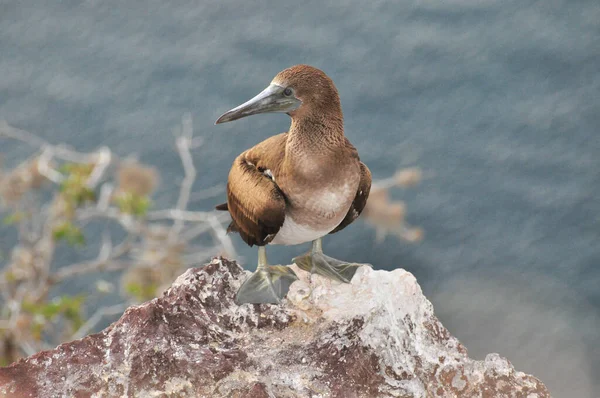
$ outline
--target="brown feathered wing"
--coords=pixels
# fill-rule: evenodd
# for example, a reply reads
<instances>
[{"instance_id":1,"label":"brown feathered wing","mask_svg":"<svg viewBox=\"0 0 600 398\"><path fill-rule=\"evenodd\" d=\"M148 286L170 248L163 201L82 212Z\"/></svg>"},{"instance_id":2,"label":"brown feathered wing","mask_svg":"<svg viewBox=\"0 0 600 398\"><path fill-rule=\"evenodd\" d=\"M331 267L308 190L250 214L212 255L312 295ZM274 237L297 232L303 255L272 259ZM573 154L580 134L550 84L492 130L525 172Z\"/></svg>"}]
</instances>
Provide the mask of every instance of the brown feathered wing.
<instances>
[{"instance_id":1,"label":"brown feathered wing","mask_svg":"<svg viewBox=\"0 0 600 398\"><path fill-rule=\"evenodd\" d=\"M244 241L249 245L265 245L271 241L284 223L286 202L284 194L272 179L264 172L268 170L275 175L281 164L281 158L284 152L286 134L284 133L270 138L243 153L235 159L229 174L227 188L227 203L217 206L217 210L228 210L232 217L232 221L228 228L228 232L238 232Z\"/></svg>"}]
</instances>

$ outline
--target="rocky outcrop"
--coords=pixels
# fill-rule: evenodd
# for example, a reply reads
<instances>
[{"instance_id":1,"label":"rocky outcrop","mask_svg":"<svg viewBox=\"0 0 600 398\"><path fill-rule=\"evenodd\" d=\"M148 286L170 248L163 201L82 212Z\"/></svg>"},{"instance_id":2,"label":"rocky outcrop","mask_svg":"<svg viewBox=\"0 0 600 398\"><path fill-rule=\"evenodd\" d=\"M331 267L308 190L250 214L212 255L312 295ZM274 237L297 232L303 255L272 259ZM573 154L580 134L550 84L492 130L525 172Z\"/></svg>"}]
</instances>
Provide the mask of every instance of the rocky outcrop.
<instances>
[{"instance_id":1,"label":"rocky outcrop","mask_svg":"<svg viewBox=\"0 0 600 398\"><path fill-rule=\"evenodd\" d=\"M300 281L293 283L284 305L234 305L234 294L247 275L236 263L225 259L215 259L201 268L189 269L159 298L127 310L120 319L102 332L32 356L0 370L0 396L19 397L310 397L550 397L546 387L535 377L516 371L510 362L496 354L490 354L482 362L468 358L466 350L435 317L431 303L425 298L413 275L403 270L377 271L364 267L358 270L351 284L338 284L306 273L296 268Z\"/></svg>"}]
</instances>

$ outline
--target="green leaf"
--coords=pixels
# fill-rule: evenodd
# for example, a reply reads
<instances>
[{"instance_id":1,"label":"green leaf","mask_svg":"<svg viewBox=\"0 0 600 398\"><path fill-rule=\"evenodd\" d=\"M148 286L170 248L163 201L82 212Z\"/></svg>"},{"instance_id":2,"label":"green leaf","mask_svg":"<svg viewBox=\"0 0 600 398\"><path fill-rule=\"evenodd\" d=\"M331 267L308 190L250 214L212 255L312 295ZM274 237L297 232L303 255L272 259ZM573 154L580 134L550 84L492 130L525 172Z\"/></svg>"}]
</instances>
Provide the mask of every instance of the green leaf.
<instances>
[{"instance_id":1,"label":"green leaf","mask_svg":"<svg viewBox=\"0 0 600 398\"><path fill-rule=\"evenodd\" d=\"M35 340L40 341L42 340L42 336L44 324L33 322L31 325L31 333Z\"/></svg>"},{"instance_id":2,"label":"green leaf","mask_svg":"<svg viewBox=\"0 0 600 398\"><path fill-rule=\"evenodd\" d=\"M18 211L14 213L7 216L3 218L3 224L8 225L12 225L18 223L23 220L26 216L24 212L23 212Z\"/></svg>"},{"instance_id":3,"label":"green leaf","mask_svg":"<svg viewBox=\"0 0 600 398\"><path fill-rule=\"evenodd\" d=\"M151 204L151 200L146 196L141 196L133 194L129 192L123 192L115 198L116 203L119 209L123 213L130 214L137 217L143 217L146 215Z\"/></svg>"},{"instance_id":4,"label":"green leaf","mask_svg":"<svg viewBox=\"0 0 600 398\"><path fill-rule=\"evenodd\" d=\"M81 175L87 177L90 175L93 170L94 166L93 164L81 163L65 163L59 167L59 171L64 174L69 175L73 174L74 175Z\"/></svg>"},{"instance_id":5,"label":"green leaf","mask_svg":"<svg viewBox=\"0 0 600 398\"><path fill-rule=\"evenodd\" d=\"M60 190L68 204L72 207L76 208L83 205L87 202L93 202L97 199L94 191L87 187L86 183L94 167L92 164L88 164L66 163L60 167L60 171L65 175L65 180L61 183Z\"/></svg>"},{"instance_id":6,"label":"green leaf","mask_svg":"<svg viewBox=\"0 0 600 398\"><path fill-rule=\"evenodd\" d=\"M5 281L9 283L15 282L17 279L17 277L14 272L7 270L6 272L5 270L4 277Z\"/></svg>"},{"instance_id":7,"label":"green leaf","mask_svg":"<svg viewBox=\"0 0 600 398\"><path fill-rule=\"evenodd\" d=\"M149 300L155 297L156 290L158 287L158 285L154 283L150 283L145 285L139 283L133 282L126 285L125 288L126 293L133 297L139 301L144 301Z\"/></svg>"},{"instance_id":8,"label":"green leaf","mask_svg":"<svg viewBox=\"0 0 600 398\"><path fill-rule=\"evenodd\" d=\"M53 321L59 316L63 316L66 320L70 322L73 329L78 329L83 323L82 308L86 297L83 295L72 296L68 295L64 295L54 298L52 301L43 303L36 303L25 301L22 304L22 310L33 315L41 315L45 321ZM39 322L32 326L32 332L34 337L39 336L40 339L46 322Z\"/></svg>"},{"instance_id":9,"label":"green leaf","mask_svg":"<svg viewBox=\"0 0 600 398\"><path fill-rule=\"evenodd\" d=\"M78 227L73 224L69 222L64 222L56 226L53 230L53 236L56 241L64 240L71 245L76 246L83 246L85 243L85 238L82 232Z\"/></svg>"}]
</instances>

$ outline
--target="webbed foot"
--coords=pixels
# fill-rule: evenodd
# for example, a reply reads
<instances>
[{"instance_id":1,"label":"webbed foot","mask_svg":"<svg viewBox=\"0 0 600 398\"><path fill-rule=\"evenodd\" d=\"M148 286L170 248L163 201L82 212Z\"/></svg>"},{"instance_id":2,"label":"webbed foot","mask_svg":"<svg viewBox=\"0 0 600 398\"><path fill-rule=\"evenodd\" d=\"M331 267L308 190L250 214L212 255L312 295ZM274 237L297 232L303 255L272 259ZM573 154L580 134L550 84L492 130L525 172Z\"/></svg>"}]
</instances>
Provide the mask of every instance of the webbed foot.
<instances>
[{"instance_id":1,"label":"webbed foot","mask_svg":"<svg viewBox=\"0 0 600 398\"><path fill-rule=\"evenodd\" d=\"M271 266L266 264L266 255L264 247L259 247L259 264L257 269L242 285L236 294L235 301L238 305L248 303L256 304L265 303L280 303L287 293L291 284L298 279L293 270L286 266L277 265Z\"/></svg>"},{"instance_id":2,"label":"webbed foot","mask_svg":"<svg viewBox=\"0 0 600 398\"><path fill-rule=\"evenodd\" d=\"M298 267L308 272L320 275L330 279L349 284L358 268L364 265L370 266L370 264L351 263L333 258L323 253L320 239L314 241L312 250L307 254L294 258L293 261Z\"/></svg>"}]
</instances>

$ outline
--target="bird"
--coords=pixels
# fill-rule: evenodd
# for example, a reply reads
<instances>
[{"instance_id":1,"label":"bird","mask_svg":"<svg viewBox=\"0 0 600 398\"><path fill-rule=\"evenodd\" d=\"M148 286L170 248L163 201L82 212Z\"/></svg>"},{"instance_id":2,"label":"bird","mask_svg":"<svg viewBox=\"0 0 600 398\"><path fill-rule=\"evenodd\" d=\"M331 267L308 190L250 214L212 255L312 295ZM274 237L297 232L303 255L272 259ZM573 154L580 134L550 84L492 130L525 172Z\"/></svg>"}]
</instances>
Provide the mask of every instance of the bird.
<instances>
[{"instance_id":1,"label":"bird","mask_svg":"<svg viewBox=\"0 0 600 398\"><path fill-rule=\"evenodd\" d=\"M229 211L232 220L226 231L239 233L245 244L258 246L258 263L256 271L242 284L234 297L237 304L281 303L291 284L299 278L290 267L279 265L269 265L266 254L266 245L295 245L312 242L312 249L304 255L294 258L293 262L301 269L340 282L349 283L357 270L362 264L339 260L323 254L322 237L341 231L359 217L367 202L371 186L371 172L361 160L357 150L344 135L343 115L338 91L331 78L318 68L302 64L290 67L279 72L265 89L248 101L226 112L217 119L215 125L262 113L286 113L292 120L288 131L268 138L242 153L234 160L228 176L226 203L216 206L216 210Z\"/></svg>"}]
</instances>

